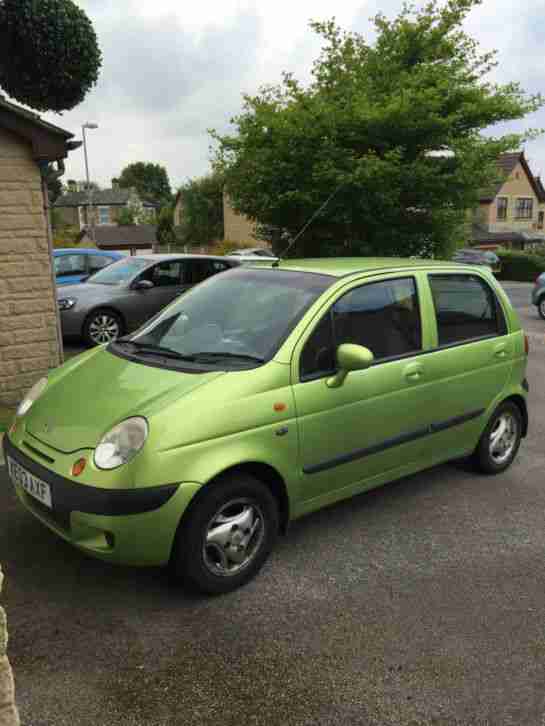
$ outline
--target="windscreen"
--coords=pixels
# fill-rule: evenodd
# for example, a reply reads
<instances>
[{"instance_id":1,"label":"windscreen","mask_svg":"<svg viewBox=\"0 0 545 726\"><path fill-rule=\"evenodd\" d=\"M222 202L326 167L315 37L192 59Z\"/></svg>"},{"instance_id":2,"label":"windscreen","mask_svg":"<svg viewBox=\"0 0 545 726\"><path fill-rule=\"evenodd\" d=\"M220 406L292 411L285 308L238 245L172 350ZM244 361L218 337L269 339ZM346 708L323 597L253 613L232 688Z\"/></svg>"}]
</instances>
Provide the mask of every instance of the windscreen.
<instances>
[{"instance_id":1,"label":"windscreen","mask_svg":"<svg viewBox=\"0 0 545 726\"><path fill-rule=\"evenodd\" d=\"M220 357L224 355L234 360L238 356L264 361L270 359L309 307L336 279L330 276L274 269L258 269L238 268L208 279L183 295L147 326L129 339L141 345L159 346L189 357L210 354Z\"/></svg>"},{"instance_id":2,"label":"windscreen","mask_svg":"<svg viewBox=\"0 0 545 726\"><path fill-rule=\"evenodd\" d=\"M88 281L94 284L113 285L122 285L127 283L139 272L149 266L149 260L145 259L130 258L126 260L121 260L96 273L90 277Z\"/></svg>"}]
</instances>

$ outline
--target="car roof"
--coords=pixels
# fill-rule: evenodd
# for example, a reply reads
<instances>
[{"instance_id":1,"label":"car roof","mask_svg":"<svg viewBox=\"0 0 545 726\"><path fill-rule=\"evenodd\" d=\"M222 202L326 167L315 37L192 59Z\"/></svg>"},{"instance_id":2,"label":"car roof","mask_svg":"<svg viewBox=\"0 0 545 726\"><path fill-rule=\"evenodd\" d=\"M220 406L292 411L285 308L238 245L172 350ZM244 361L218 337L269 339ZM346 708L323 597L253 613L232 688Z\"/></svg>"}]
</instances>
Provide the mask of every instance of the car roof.
<instances>
[{"instance_id":1,"label":"car roof","mask_svg":"<svg viewBox=\"0 0 545 726\"><path fill-rule=\"evenodd\" d=\"M280 261L277 267L279 269L328 275L340 278L359 273L366 273L385 272L405 270L415 270L423 268L443 268L450 267L456 269L472 266L448 261L440 261L427 259L395 258L348 257L343 258L292 259ZM272 267L275 261L271 260L268 266ZM264 263L268 262L267 258L262 258ZM258 266L263 269L263 263Z\"/></svg>"},{"instance_id":2,"label":"car roof","mask_svg":"<svg viewBox=\"0 0 545 726\"><path fill-rule=\"evenodd\" d=\"M115 255L121 257L125 256L120 253L115 251L111 251L99 250L95 248L57 248L53 250L53 255L56 256L68 254L77 254L81 253L88 254L93 254L101 256L110 256Z\"/></svg>"},{"instance_id":3,"label":"car roof","mask_svg":"<svg viewBox=\"0 0 545 726\"><path fill-rule=\"evenodd\" d=\"M237 261L227 256L196 254L190 254L182 253L178 254L173 253L169 254L154 254L131 256L127 256L127 259L139 259L148 261L151 263L155 262L179 260L212 260L223 261L227 260L231 262Z\"/></svg>"}]
</instances>

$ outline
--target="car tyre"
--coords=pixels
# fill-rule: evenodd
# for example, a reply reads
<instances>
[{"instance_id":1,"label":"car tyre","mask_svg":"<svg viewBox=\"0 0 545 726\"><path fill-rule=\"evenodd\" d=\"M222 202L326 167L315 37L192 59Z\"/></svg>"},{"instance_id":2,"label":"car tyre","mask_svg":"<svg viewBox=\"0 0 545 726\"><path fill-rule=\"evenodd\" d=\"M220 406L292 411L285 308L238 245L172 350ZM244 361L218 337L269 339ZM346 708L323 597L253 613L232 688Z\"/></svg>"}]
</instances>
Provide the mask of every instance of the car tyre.
<instances>
[{"instance_id":1,"label":"car tyre","mask_svg":"<svg viewBox=\"0 0 545 726\"><path fill-rule=\"evenodd\" d=\"M521 443L523 425L522 416L519 408L513 401L506 401L498 406L491 418L482 435L478 445L472 457L472 463L481 472L487 474L497 474L503 472L511 465L517 454Z\"/></svg>"},{"instance_id":2,"label":"car tyre","mask_svg":"<svg viewBox=\"0 0 545 726\"><path fill-rule=\"evenodd\" d=\"M111 342L122 335L124 331L123 321L120 315L114 311L109 309L99 309L92 312L86 319L83 328L82 334L87 345L91 347Z\"/></svg>"},{"instance_id":3,"label":"car tyre","mask_svg":"<svg viewBox=\"0 0 545 726\"><path fill-rule=\"evenodd\" d=\"M267 559L274 546L279 531L279 514L277 502L267 486L252 476L240 473L222 477L201 491L180 524L173 547L170 564L170 573L173 580L207 594L216 595L229 592L245 584L257 574Z\"/></svg>"},{"instance_id":4,"label":"car tyre","mask_svg":"<svg viewBox=\"0 0 545 726\"><path fill-rule=\"evenodd\" d=\"M545 296L543 296L540 300L538 304L538 311L541 317L545 320Z\"/></svg>"}]
</instances>

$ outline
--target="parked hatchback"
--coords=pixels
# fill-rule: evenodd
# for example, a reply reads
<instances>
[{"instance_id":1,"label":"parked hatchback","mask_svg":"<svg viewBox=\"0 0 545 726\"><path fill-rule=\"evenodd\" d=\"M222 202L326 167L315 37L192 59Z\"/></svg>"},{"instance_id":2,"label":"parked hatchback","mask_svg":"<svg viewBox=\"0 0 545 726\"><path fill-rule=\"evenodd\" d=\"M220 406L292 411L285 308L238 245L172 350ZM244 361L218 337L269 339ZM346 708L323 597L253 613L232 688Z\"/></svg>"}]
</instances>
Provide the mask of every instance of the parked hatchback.
<instances>
[{"instance_id":1,"label":"parked hatchback","mask_svg":"<svg viewBox=\"0 0 545 726\"><path fill-rule=\"evenodd\" d=\"M63 336L70 337L82 337L89 345L106 344L141 325L179 295L206 278L240 264L238 261L223 257L180 255L149 255L134 257L127 257L92 276L85 283L65 288L57 292Z\"/></svg>"},{"instance_id":2,"label":"parked hatchback","mask_svg":"<svg viewBox=\"0 0 545 726\"><path fill-rule=\"evenodd\" d=\"M518 318L503 290L486 269L426 261L341 259L281 262L277 267L242 267L215 276L186 293L133 335L83 353L37 383L22 402L4 443L9 472L20 501L48 527L83 551L107 561L137 565L169 565L173 573L209 593L227 592L251 579L266 561L278 534L293 520L326 505L449 460L470 456L481 473L496 474L510 466L527 431L527 342Z\"/></svg>"},{"instance_id":3,"label":"parked hatchback","mask_svg":"<svg viewBox=\"0 0 545 726\"><path fill-rule=\"evenodd\" d=\"M124 255L118 252L93 249L62 248L53 250L53 261L57 287L78 283L86 279L91 275L119 260L124 259Z\"/></svg>"},{"instance_id":4,"label":"parked hatchback","mask_svg":"<svg viewBox=\"0 0 545 726\"><path fill-rule=\"evenodd\" d=\"M536 306L541 317L545 320L545 273L542 273L536 280L534 288L532 294L532 303Z\"/></svg>"}]
</instances>

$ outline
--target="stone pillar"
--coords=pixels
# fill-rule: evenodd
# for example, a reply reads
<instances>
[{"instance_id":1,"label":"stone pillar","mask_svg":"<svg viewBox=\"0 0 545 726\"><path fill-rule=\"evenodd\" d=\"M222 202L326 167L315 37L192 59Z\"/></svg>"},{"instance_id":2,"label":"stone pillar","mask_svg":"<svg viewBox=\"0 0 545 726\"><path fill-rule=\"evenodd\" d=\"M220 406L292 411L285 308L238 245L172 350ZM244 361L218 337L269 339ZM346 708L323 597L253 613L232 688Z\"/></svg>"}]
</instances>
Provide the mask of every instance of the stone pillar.
<instances>
[{"instance_id":1,"label":"stone pillar","mask_svg":"<svg viewBox=\"0 0 545 726\"><path fill-rule=\"evenodd\" d=\"M6 618L4 610L0 606L0 726L19 726L20 724L18 713L14 701L14 687L13 676L8 658L6 653L8 640ZM3 574L0 567L0 592L1 594L3 579Z\"/></svg>"}]
</instances>

